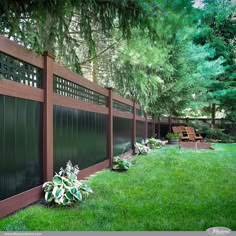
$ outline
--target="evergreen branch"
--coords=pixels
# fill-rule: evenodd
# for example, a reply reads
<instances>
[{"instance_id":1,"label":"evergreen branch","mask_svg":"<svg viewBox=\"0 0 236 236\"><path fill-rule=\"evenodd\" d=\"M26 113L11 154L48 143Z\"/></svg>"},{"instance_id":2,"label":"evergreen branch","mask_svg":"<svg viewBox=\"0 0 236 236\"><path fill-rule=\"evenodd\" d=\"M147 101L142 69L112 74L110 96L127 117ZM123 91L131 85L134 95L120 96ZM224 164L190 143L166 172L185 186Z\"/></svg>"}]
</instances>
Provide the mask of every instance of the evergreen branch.
<instances>
[{"instance_id":1,"label":"evergreen branch","mask_svg":"<svg viewBox=\"0 0 236 236\"><path fill-rule=\"evenodd\" d=\"M116 44L123 38L123 34L121 37L116 40L117 41L113 43L104 49L94 56L93 56L90 58L80 63L80 65L82 65L86 64L86 63L91 61L96 58L100 56L104 53L110 49Z\"/></svg>"}]
</instances>

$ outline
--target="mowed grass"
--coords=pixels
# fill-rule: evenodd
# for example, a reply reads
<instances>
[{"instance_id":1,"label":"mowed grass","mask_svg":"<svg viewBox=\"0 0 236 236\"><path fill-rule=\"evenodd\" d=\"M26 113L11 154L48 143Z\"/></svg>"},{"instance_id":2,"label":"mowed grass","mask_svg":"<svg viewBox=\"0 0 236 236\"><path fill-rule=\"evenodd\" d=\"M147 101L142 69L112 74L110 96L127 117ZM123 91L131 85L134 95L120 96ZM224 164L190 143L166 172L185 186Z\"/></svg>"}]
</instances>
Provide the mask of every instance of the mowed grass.
<instances>
[{"instance_id":1,"label":"mowed grass","mask_svg":"<svg viewBox=\"0 0 236 236\"><path fill-rule=\"evenodd\" d=\"M0 220L0 231L10 230L41 231L205 231L208 227L219 226L227 227L236 231L236 144L214 144L215 150L197 150L179 149L175 147L167 147L153 151L149 156L136 156L132 167L128 172L120 173L105 170L90 179L88 183L95 192L81 203L72 207L60 208L50 208L40 205L33 205L10 216Z\"/></svg>"}]
</instances>

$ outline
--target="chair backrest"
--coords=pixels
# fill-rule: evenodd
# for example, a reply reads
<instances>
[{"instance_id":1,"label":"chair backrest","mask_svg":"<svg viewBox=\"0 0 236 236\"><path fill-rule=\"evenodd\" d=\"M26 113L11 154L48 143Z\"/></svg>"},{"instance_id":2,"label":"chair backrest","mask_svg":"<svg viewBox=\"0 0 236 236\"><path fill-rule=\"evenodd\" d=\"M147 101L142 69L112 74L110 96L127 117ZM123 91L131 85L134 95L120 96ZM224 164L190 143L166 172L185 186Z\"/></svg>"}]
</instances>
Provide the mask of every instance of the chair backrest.
<instances>
[{"instance_id":1,"label":"chair backrest","mask_svg":"<svg viewBox=\"0 0 236 236\"><path fill-rule=\"evenodd\" d=\"M185 140L188 139L187 133L185 128L187 127L183 126L173 126L172 129L174 133L180 133L181 134L181 138Z\"/></svg>"},{"instance_id":2,"label":"chair backrest","mask_svg":"<svg viewBox=\"0 0 236 236\"><path fill-rule=\"evenodd\" d=\"M175 133L179 133L186 132L186 129L185 128L187 127L183 126L172 126L172 131Z\"/></svg>"},{"instance_id":3,"label":"chair backrest","mask_svg":"<svg viewBox=\"0 0 236 236\"><path fill-rule=\"evenodd\" d=\"M186 132L186 127L184 126L179 126L179 128L182 133L185 132Z\"/></svg>"},{"instance_id":4,"label":"chair backrest","mask_svg":"<svg viewBox=\"0 0 236 236\"><path fill-rule=\"evenodd\" d=\"M186 127L186 129L187 129L189 133L196 135L195 131L193 127Z\"/></svg>"},{"instance_id":5,"label":"chair backrest","mask_svg":"<svg viewBox=\"0 0 236 236\"><path fill-rule=\"evenodd\" d=\"M179 126L173 126L172 129L173 133L181 133L180 128L179 130Z\"/></svg>"},{"instance_id":6,"label":"chair backrest","mask_svg":"<svg viewBox=\"0 0 236 236\"><path fill-rule=\"evenodd\" d=\"M189 137L190 142L191 141L195 141L196 137L196 136L194 128L190 127L186 127L186 131Z\"/></svg>"}]
</instances>

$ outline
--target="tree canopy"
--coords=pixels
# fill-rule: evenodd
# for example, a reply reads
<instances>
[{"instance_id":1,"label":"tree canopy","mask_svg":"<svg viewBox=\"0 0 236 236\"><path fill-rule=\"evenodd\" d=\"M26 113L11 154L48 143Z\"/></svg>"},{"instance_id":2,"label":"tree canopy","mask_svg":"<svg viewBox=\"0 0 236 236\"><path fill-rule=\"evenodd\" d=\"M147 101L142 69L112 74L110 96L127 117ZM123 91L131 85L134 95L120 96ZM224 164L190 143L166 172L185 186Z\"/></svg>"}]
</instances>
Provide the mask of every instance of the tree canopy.
<instances>
[{"instance_id":1,"label":"tree canopy","mask_svg":"<svg viewBox=\"0 0 236 236\"><path fill-rule=\"evenodd\" d=\"M230 0L203 0L203 8L194 8L194 1L186 0L120 0L44 0L40 1L32 0L17 1L11 0L2 0L0 4L0 33L13 40L39 53L48 50L56 54L56 60L74 71L103 86L113 84L115 91L125 97L137 100L147 111L158 114L179 115L209 115L212 107L224 112L230 120L236 120L236 67L235 48L236 18L235 7Z\"/></svg>"}]
</instances>

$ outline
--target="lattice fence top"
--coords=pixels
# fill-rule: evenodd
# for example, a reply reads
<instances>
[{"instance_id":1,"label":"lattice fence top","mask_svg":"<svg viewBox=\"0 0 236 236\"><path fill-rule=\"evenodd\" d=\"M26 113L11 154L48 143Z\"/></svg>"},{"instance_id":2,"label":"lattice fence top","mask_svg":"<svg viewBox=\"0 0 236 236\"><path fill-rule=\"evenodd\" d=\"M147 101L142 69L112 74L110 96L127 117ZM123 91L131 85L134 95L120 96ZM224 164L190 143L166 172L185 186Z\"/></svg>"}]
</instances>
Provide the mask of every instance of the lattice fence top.
<instances>
[{"instance_id":1,"label":"lattice fence top","mask_svg":"<svg viewBox=\"0 0 236 236\"><path fill-rule=\"evenodd\" d=\"M137 109L136 110L136 115L143 117L145 117L145 112L143 110Z\"/></svg>"},{"instance_id":2,"label":"lattice fence top","mask_svg":"<svg viewBox=\"0 0 236 236\"><path fill-rule=\"evenodd\" d=\"M14 81L20 83L33 87L42 88L42 69L41 69L30 64L10 56L4 53L0 52L0 78L3 79Z\"/></svg>"},{"instance_id":3,"label":"lattice fence top","mask_svg":"<svg viewBox=\"0 0 236 236\"><path fill-rule=\"evenodd\" d=\"M61 95L69 97L87 102L94 104L106 106L108 106L108 98L105 96L101 94L75 83L60 77L56 75L54 75L54 92Z\"/></svg>"},{"instance_id":4,"label":"lattice fence top","mask_svg":"<svg viewBox=\"0 0 236 236\"><path fill-rule=\"evenodd\" d=\"M131 113L133 113L133 107L127 104L121 102L114 99L113 102L113 107L115 110Z\"/></svg>"}]
</instances>

